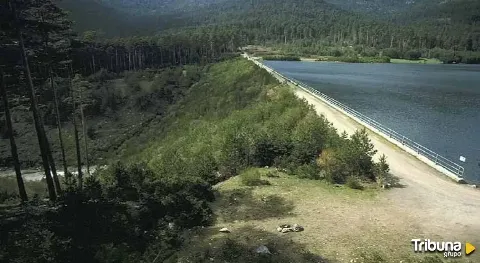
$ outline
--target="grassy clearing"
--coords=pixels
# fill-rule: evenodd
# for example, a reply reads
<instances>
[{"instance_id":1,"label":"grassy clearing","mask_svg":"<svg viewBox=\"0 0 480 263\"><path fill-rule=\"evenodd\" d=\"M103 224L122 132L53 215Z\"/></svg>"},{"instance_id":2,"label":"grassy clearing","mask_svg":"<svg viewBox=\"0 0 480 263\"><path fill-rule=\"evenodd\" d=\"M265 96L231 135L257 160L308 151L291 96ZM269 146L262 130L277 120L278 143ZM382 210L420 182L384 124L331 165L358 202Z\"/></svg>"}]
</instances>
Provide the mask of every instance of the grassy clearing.
<instances>
[{"instance_id":1,"label":"grassy clearing","mask_svg":"<svg viewBox=\"0 0 480 263\"><path fill-rule=\"evenodd\" d=\"M212 206L217 220L213 226L190 233L187 238L189 241L179 254L180 262L189 262L195 258L195 262L350 262L401 262L444 262L425 255L414 256L411 250L410 240L416 230L405 225L406 217L396 214L390 214L391 209L384 203L384 192L368 188L363 191L354 190L343 186L332 185L322 181L301 179L270 169L257 168L256 171L262 175L260 179L269 181L270 185L249 187L242 184L241 175L216 185L217 199ZM295 222L306 228L304 232L281 234L275 228L281 224L294 224ZM272 254L268 257L261 257L254 252L259 245L266 245ZM219 233L218 229L226 227L232 232L228 234Z\"/></svg>"},{"instance_id":2,"label":"grassy clearing","mask_svg":"<svg viewBox=\"0 0 480 263\"><path fill-rule=\"evenodd\" d=\"M442 64L441 60L435 59L422 58L418 60L399 59L390 59L391 64L392 63L401 64Z\"/></svg>"},{"instance_id":3,"label":"grassy clearing","mask_svg":"<svg viewBox=\"0 0 480 263\"><path fill-rule=\"evenodd\" d=\"M18 189L17 183L15 177L0 177L0 204L15 204L19 202ZM46 198L48 195L46 187L46 183L42 180L43 181L29 181L25 182L25 186L27 194L30 198L35 197L33 196L38 196L38 198Z\"/></svg>"}]
</instances>

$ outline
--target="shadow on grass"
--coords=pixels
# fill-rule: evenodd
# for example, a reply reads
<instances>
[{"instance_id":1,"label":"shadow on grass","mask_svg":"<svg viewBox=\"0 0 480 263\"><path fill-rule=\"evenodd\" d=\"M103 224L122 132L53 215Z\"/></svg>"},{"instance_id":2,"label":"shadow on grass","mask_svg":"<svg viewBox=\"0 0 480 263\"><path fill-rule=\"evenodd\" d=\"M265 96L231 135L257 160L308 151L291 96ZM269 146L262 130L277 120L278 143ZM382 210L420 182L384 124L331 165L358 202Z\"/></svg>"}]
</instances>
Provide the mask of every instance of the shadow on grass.
<instances>
[{"instance_id":1,"label":"shadow on grass","mask_svg":"<svg viewBox=\"0 0 480 263\"><path fill-rule=\"evenodd\" d=\"M274 233L269 232L257 229L251 226L247 226L234 230L228 234L218 235L212 238L213 235L218 234L218 229L210 229L205 231L201 237L193 238L185 248L175 258L168 262L226 262L235 263L239 262L260 263L289 263L294 262L305 263L309 262L324 263L330 261L318 255L316 255L308 251L303 244L295 243L287 236L280 236ZM271 254L260 254L255 251L260 246L266 246Z\"/></svg>"},{"instance_id":2,"label":"shadow on grass","mask_svg":"<svg viewBox=\"0 0 480 263\"><path fill-rule=\"evenodd\" d=\"M216 211L217 216L221 217L226 222L232 222L236 220L246 221L253 220L261 220L269 218L280 217L290 215L294 207L293 202L285 200L284 198L276 195L253 196L253 189L246 188L244 189L238 189L226 191L222 191L219 195L219 202Z\"/></svg>"}]
</instances>

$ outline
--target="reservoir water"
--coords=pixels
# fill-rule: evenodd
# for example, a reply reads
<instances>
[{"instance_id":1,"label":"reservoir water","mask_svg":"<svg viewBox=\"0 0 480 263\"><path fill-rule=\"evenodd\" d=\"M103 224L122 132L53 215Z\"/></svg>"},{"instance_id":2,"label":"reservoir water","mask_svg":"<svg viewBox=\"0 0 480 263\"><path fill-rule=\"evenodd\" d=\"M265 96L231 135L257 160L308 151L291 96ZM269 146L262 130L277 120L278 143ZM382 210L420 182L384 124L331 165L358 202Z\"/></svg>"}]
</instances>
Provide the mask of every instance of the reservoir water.
<instances>
[{"instance_id":1,"label":"reservoir water","mask_svg":"<svg viewBox=\"0 0 480 263\"><path fill-rule=\"evenodd\" d=\"M402 64L363 64L312 62L264 61L264 63L286 76L304 83L366 115L453 161L461 165L465 168L464 178L470 183L480 183L480 65L442 65ZM459 160L460 156L467 158L464 163Z\"/></svg>"}]
</instances>

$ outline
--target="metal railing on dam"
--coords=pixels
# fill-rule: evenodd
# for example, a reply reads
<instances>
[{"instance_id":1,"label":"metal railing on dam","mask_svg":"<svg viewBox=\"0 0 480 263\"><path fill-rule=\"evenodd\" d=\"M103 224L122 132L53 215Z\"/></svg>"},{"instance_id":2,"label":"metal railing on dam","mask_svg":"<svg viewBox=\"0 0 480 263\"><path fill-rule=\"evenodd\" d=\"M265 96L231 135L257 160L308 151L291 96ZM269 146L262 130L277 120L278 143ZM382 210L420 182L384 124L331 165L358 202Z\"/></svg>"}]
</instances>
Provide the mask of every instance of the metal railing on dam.
<instances>
[{"instance_id":1,"label":"metal railing on dam","mask_svg":"<svg viewBox=\"0 0 480 263\"><path fill-rule=\"evenodd\" d=\"M331 98L317 90L299 81L293 80L283 75L271 68L256 60L246 55L243 56L252 61L260 67L265 69L279 79L292 84L322 99L331 105L333 105L341 110L367 124L389 138L397 142L413 151L420 156L424 157L433 163L434 165L439 166L459 177L458 179L463 180L464 168L460 165L418 143L399 133L387 127L357 111L332 98Z\"/></svg>"}]
</instances>

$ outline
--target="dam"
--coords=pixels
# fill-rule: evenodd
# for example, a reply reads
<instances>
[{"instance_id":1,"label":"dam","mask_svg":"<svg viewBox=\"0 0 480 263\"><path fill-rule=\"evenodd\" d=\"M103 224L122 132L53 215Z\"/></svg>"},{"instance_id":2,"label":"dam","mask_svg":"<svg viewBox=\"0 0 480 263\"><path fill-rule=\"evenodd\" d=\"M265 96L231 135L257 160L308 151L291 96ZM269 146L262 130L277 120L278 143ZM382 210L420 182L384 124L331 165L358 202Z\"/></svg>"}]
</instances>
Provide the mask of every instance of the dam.
<instances>
[{"instance_id":1,"label":"dam","mask_svg":"<svg viewBox=\"0 0 480 263\"><path fill-rule=\"evenodd\" d=\"M367 95L371 96L373 101L366 101L366 96L350 95L350 101L347 95L342 97L338 95L343 87L334 81L334 77L325 73L337 67L336 78L344 82L353 81L352 85L359 84L357 89L364 89L362 81L370 76L350 74L351 69L345 73L342 67L348 66L367 67L368 73L368 65L333 63L293 62L267 61L263 63L251 58L257 64L273 74L280 80L284 81L310 92L325 103L353 119L423 162L458 182L479 183L480 179L476 177L475 146L474 139L468 132L475 134L476 128L465 127L462 131L467 132L466 136L458 136L451 139L445 139L445 133L448 127L444 130L427 127L429 123L425 121L408 124L409 118L402 116L409 113L397 105L390 102L386 90L377 91L366 90ZM454 150L455 146L461 145L467 137L470 143L466 148L470 147L469 151L459 151L458 156ZM462 121L468 122L472 118L480 117L478 112L473 112ZM468 162L463 162L458 159L461 154L465 155ZM385 110L385 103L391 106L392 111ZM445 126L437 116L436 120L440 126ZM418 137L418 133L430 131L432 132ZM475 101L476 97L469 94L470 99ZM373 65L379 67L386 66L381 64ZM369 109L365 105L375 105ZM459 143L451 142L459 138ZM368 92L379 93L374 96ZM475 67L472 73L477 73ZM466 92L459 87L460 92ZM425 136L431 140L424 140ZM403 107L412 107L407 104ZM415 65L421 67L426 65ZM317 64L320 70L316 69ZM465 107L470 103L466 102Z\"/></svg>"}]
</instances>

